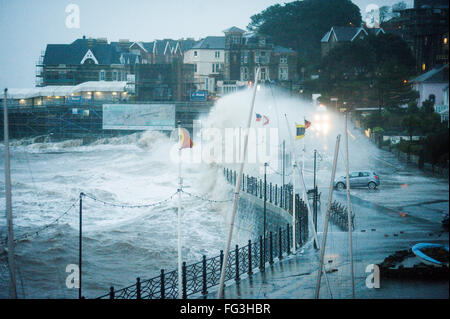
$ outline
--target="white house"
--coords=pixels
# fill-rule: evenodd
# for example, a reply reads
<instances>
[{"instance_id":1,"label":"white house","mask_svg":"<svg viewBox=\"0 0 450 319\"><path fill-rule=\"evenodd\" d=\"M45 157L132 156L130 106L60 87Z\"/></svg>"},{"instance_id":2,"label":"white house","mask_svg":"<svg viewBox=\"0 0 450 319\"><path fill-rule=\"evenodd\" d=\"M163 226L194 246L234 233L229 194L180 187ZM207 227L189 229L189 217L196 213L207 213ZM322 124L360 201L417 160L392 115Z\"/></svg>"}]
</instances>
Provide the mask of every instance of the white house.
<instances>
[{"instance_id":1,"label":"white house","mask_svg":"<svg viewBox=\"0 0 450 319\"><path fill-rule=\"evenodd\" d=\"M208 36L200 41L190 49L185 52L184 57L184 64L194 64L195 66L194 78L197 90L205 90L212 93L215 92L217 80L222 77L224 68L225 44L225 37L221 36Z\"/></svg>"},{"instance_id":2,"label":"white house","mask_svg":"<svg viewBox=\"0 0 450 319\"><path fill-rule=\"evenodd\" d=\"M429 99L434 100L434 105L440 105L444 104L444 90L446 86L448 86L449 81L448 72L448 63L446 65L434 68L431 70L417 77L412 81L414 90L419 91L419 97L418 106L421 107L424 101Z\"/></svg>"},{"instance_id":3,"label":"white house","mask_svg":"<svg viewBox=\"0 0 450 319\"><path fill-rule=\"evenodd\" d=\"M441 104L435 104L435 107L434 105L435 112L439 114L441 118L441 122L449 122L449 85L447 84L445 88L443 90L444 96L443 103Z\"/></svg>"}]
</instances>

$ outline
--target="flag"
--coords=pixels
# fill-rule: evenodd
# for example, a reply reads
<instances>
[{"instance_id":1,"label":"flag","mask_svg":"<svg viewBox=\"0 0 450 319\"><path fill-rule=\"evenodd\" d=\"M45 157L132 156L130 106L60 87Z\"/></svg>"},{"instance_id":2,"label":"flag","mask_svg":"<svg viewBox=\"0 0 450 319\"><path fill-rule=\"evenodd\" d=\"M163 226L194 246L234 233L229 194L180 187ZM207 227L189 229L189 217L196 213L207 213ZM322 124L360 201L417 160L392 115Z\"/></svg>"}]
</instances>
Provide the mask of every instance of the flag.
<instances>
[{"instance_id":1,"label":"flag","mask_svg":"<svg viewBox=\"0 0 450 319\"><path fill-rule=\"evenodd\" d=\"M257 122L261 121L262 116L261 115L261 114L256 113L256 120Z\"/></svg>"},{"instance_id":2,"label":"flag","mask_svg":"<svg viewBox=\"0 0 450 319\"><path fill-rule=\"evenodd\" d=\"M296 140L298 140L304 137L305 135L305 125L296 124Z\"/></svg>"},{"instance_id":3,"label":"flag","mask_svg":"<svg viewBox=\"0 0 450 319\"><path fill-rule=\"evenodd\" d=\"M311 122L305 119L305 129L309 128L311 124Z\"/></svg>"},{"instance_id":4,"label":"flag","mask_svg":"<svg viewBox=\"0 0 450 319\"><path fill-rule=\"evenodd\" d=\"M263 115L263 116L265 120L264 124L262 125L267 125L269 122L269 118L267 116Z\"/></svg>"},{"instance_id":5,"label":"flag","mask_svg":"<svg viewBox=\"0 0 450 319\"><path fill-rule=\"evenodd\" d=\"M192 148L194 144L191 138L189 132L185 129L184 128L180 128L181 134L181 140L180 147L181 149L186 148Z\"/></svg>"}]
</instances>

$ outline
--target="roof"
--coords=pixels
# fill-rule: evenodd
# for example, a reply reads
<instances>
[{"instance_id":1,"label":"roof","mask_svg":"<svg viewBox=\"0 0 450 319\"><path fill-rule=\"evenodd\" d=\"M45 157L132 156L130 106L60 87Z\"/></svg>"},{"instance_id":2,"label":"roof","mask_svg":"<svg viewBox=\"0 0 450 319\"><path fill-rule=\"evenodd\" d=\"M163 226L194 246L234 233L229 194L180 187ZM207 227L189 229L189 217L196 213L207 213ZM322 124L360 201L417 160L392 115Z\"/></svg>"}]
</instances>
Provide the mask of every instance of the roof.
<instances>
[{"instance_id":1,"label":"roof","mask_svg":"<svg viewBox=\"0 0 450 319\"><path fill-rule=\"evenodd\" d=\"M448 74L448 64L446 64L446 65L438 67L436 67L429 71L417 77L410 82L417 83L448 83L449 79Z\"/></svg>"},{"instance_id":2,"label":"roof","mask_svg":"<svg viewBox=\"0 0 450 319\"><path fill-rule=\"evenodd\" d=\"M364 32L367 36L368 35L367 31L364 28L360 27L349 27L347 26L343 27L337 26L333 26L330 31L327 32L322 39L321 42L327 42L329 41L329 37L333 34L338 42L351 42L360 32Z\"/></svg>"},{"instance_id":3,"label":"roof","mask_svg":"<svg viewBox=\"0 0 450 319\"><path fill-rule=\"evenodd\" d=\"M192 47L194 49L225 49L225 37L223 36L209 36L201 40Z\"/></svg>"},{"instance_id":4,"label":"roof","mask_svg":"<svg viewBox=\"0 0 450 319\"><path fill-rule=\"evenodd\" d=\"M233 26L234 27L231 27L223 31L225 33L245 33L245 31L237 27Z\"/></svg>"},{"instance_id":5,"label":"roof","mask_svg":"<svg viewBox=\"0 0 450 319\"><path fill-rule=\"evenodd\" d=\"M25 99L34 97L59 96L68 96L74 93L95 91L106 92L116 92L124 91L127 84L127 81L89 81L73 86L56 86L34 87L32 88L8 89L8 98L13 99Z\"/></svg>"},{"instance_id":6,"label":"roof","mask_svg":"<svg viewBox=\"0 0 450 319\"><path fill-rule=\"evenodd\" d=\"M295 51L289 48L287 48L280 46L275 46L274 48L274 52L277 53L295 53Z\"/></svg>"},{"instance_id":7,"label":"roof","mask_svg":"<svg viewBox=\"0 0 450 319\"><path fill-rule=\"evenodd\" d=\"M115 63L119 63L119 56L116 46L103 42L99 42L95 39L88 39L84 38L82 39L78 39L70 44L48 44L45 52L44 61L43 61L45 65L51 65L66 64L68 65L79 64L88 51L89 49L93 53L99 64L104 64L106 65Z\"/></svg>"}]
</instances>

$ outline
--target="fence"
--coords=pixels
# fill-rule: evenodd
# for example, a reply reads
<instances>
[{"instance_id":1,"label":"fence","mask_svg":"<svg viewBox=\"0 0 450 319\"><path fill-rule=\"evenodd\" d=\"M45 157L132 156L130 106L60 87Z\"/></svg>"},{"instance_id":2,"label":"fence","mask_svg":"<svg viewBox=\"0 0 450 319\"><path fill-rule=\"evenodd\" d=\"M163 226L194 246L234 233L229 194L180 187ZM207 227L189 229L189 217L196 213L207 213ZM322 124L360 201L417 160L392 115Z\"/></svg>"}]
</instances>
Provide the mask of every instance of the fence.
<instances>
[{"instance_id":1,"label":"fence","mask_svg":"<svg viewBox=\"0 0 450 319\"><path fill-rule=\"evenodd\" d=\"M344 231L348 231L348 217L347 208L343 205L335 201L331 204L330 211L330 220L337 225L340 229ZM351 220L352 229L353 231L355 229L354 220L355 215L352 211Z\"/></svg>"},{"instance_id":2,"label":"fence","mask_svg":"<svg viewBox=\"0 0 450 319\"><path fill-rule=\"evenodd\" d=\"M229 252L225 276L225 280L239 282L242 275L252 276L255 271L264 272L266 267L278 261L291 254L291 248L293 244L293 237L291 226L288 222L285 227L279 227L278 232L269 232L265 237L261 236L255 243L249 240L247 245L240 247L236 245L234 249ZM108 294L98 297L100 299L174 299L178 297L178 270L167 272L163 269L159 275L143 281L138 277L136 283L127 287L117 290L112 286ZM222 249L218 256L207 258L204 254L201 261L188 265L183 261L182 268L182 294L183 298L196 294L207 295L208 289L219 284L221 270L224 258L224 253ZM292 212L292 187L286 184L284 188L276 185L266 184L266 198L268 202ZM296 246L300 247L309 239L307 209L305 204L296 194ZM243 189L246 193L263 199L263 182L254 177L244 175ZM228 182L235 185L237 179L236 172L224 168L224 174Z\"/></svg>"}]
</instances>

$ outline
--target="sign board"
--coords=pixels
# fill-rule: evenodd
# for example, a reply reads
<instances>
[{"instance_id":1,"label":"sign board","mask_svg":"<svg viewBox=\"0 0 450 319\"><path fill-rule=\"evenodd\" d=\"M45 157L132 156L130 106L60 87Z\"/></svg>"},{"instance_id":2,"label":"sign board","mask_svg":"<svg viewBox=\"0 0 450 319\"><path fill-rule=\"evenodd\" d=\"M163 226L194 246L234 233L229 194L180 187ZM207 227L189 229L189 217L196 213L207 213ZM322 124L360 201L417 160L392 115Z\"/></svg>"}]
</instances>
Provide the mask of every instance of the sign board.
<instances>
[{"instance_id":1,"label":"sign board","mask_svg":"<svg viewBox=\"0 0 450 319\"><path fill-rule=\"evenodd\" d=\"M191 101L206 101L207 99L207 91L191 91L190 98Z\"/></svg>"},{"instance_id":2,"label":"sign board","mask_svg":"<svg viewBox=\"0 0 450 319\"><path fill-rule=\"evenodd\" d=\"M175 104L104 104L102 120L104 130L147 130L170 131L175 128Z\"/></svg>"}]
</instances>

